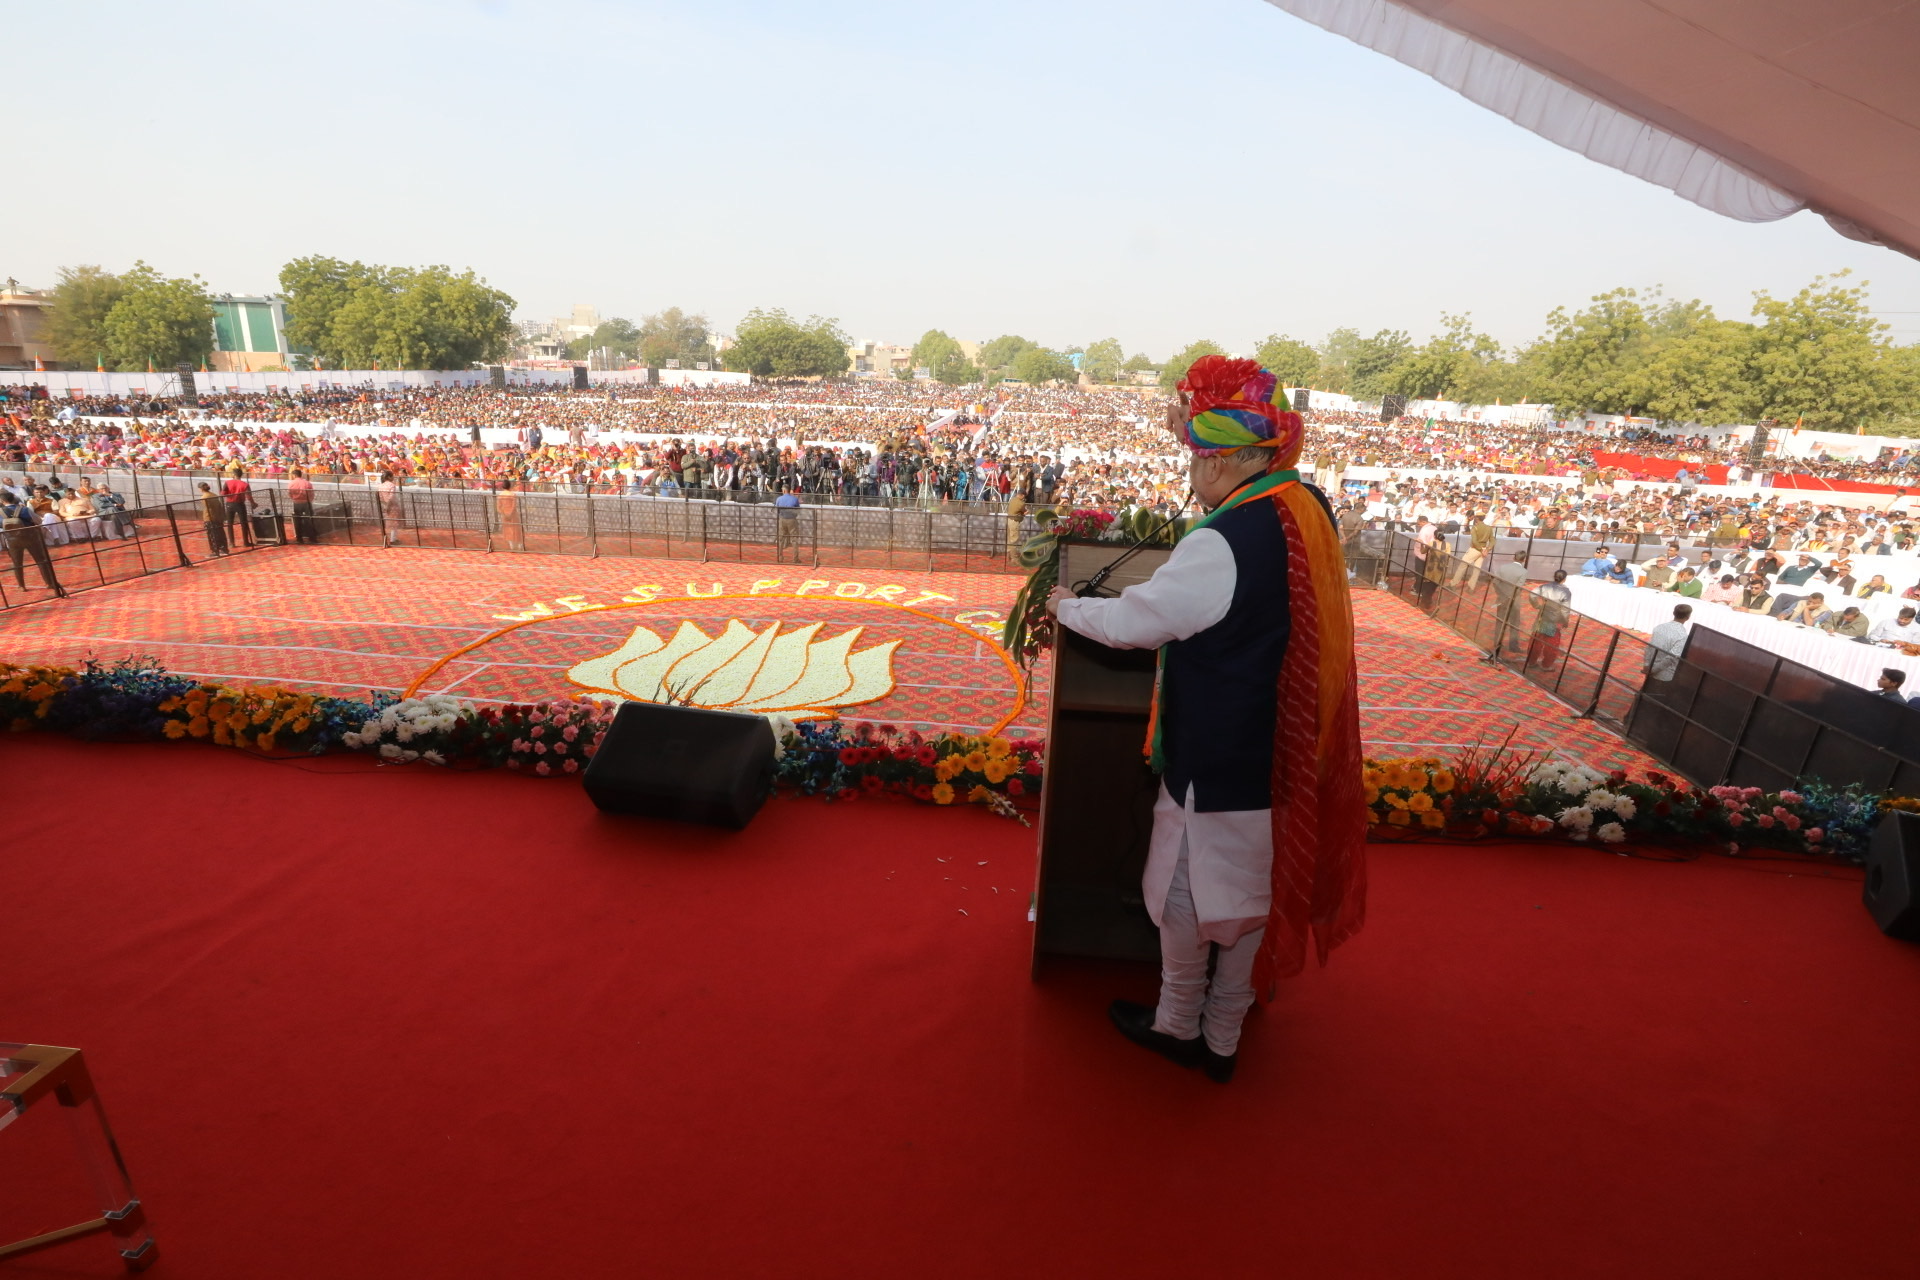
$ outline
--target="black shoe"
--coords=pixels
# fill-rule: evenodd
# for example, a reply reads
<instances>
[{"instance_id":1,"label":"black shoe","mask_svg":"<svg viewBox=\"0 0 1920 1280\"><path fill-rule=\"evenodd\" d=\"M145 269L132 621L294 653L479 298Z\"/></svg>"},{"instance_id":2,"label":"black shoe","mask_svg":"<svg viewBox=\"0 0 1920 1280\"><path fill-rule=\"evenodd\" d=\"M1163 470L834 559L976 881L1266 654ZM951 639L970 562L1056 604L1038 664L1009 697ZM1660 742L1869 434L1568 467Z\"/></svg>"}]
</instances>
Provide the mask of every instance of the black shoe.
<instances>
[{"instance_id":1,"label":"black shoe","mask_svg":"<svg viewBox=\"0 0 1920 1280\"><path fill-rule=\"evenodd\" d=\"M1212 1081L1222 1084L1230 1082L1233 1077L1237 1062L1237 1053L1226 1055L1220 1055L1206 1046L1202 1037L1202 1054L1198 1065L1202 1072Z\"/></svg>"},{"instance_id":2,"label":"black shoe","mask_svg":"<svg viewBox=\"0 0 1920 1280\"><path fill-rule=\"evenodd\" d=\"M1133 1042L1158 1054L1183 1067L1193 1068L1201 1065L1201 1055L1208 1052L1203 1039L1182 1040L1153 1029L1155 1009L1128 1001L1116 999L1109 1007L1109 1017L1120 1033Z\"/></svg>"}]
</instances>

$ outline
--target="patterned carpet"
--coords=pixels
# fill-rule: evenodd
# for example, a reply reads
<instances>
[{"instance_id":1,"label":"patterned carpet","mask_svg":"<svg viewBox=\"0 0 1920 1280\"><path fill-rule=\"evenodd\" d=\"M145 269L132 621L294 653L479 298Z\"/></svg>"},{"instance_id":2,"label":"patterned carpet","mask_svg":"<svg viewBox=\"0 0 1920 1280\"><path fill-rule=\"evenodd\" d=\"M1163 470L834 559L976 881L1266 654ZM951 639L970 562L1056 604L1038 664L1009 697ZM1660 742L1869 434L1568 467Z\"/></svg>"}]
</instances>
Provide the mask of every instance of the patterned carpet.
<instances>
[{"instance_id":1,"label":"patterned carpet","mask_svg":"<svg viewBox=\"0 0 1920 1280\"><path fill-rule=\"evenodd\" d=\"M991 574L861 570L861 580L845 569L431 550L297 546L162 574L0 614L0 657L14 662L72 662L139 655L200 678L279 683L334 691L443 689L474 699L527 700L565 695L571 665L613 651L640 626L666 637L685 619L716 636L731 618L756 628L822 623L822 639L862 627L858 648L898 639L892 692L845 714L919 728L981 731L1006 719L1014 733L1043 733L1047 690L1040 670L1025 695L993 641L1019 579ZM1363 737L1373 754L1452 754L1473 741L1496 742L1517 724L1519 745L1562 753L1600 767L1647 767L1649 760L1509 672L1482 664L1476 651L1442 626L1384 592L1356 591Z\"/></svg>"}]
</instances>

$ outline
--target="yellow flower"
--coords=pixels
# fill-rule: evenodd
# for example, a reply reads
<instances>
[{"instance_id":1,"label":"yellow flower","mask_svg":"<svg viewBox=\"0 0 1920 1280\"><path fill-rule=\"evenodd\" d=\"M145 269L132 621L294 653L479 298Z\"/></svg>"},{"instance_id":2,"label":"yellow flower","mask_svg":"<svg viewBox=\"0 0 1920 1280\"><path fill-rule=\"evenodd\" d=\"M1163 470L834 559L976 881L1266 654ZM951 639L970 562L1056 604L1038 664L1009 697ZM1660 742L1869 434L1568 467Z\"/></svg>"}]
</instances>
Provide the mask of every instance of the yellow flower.
<instances>
[{"instance_id":1,"label":"yellow flower","mask_svg":"<svg viewBox=\"0 0 1920 1280\"><path fill-rule=\"evenodd\" d=\"M977 784L970 789L967 799L971 802L980 803L988 801L993 794L986 786Z\"/></svg>"},{"instance_id":2,"label":"yellow flower","mask_svg":"<svg viewBox=\"0 0 1920 1280\"><path fill-rule=\"evenodd\" d=\"M996 785L1005 781L1011 770L1011 766L1009 762L1003 759L989 759L984 770L984 774L988 782Z\"/></svg>"},{"instance_id":3,"label":"yellow flower","mask_svg":"<svg viewBox=\"0 0 1920 1280\"><path fill-rule=\"evenodd\" d=\"M955 776L960 770L960 762L958 757L950 755L942 758L936 763L934 771L937 779L943 783Z\"/></svg>"},{"instance_id":4,"label":"yellow flower","mask_svg":"<svg viewBox=\"0 0 1920 1280\"><path fill-rule=\"evenodd\" d=\"M949 805L953 802L955 795L953 788L946 782L942 781L936 784L931 790L931 796L936 804Z\"/></svg>"},{"instance_id":5,"label":"yellow flower","mask_svg":"<svg viewBox=\"0 0 1920 1280\"><path fill-rule=\"evenodd\" d=\"M1428 786L1429 780L1427 773L1416 766L1405 773L1406 780L1404 785L1407 789L1417 791L1423 790Z\"/></svg>"},{"instance_id":6,"label":"yellow flower","mask_svg":"<svg viewBox=\"0 0 1920 1280\"><path fill-rule=\"evenodd\" d=\"M225 699L215 699L209 709L209 717L215 720L227 720L234 712L234 707L232 701Z\"/></svg>"},{"instance_id":7,"label":"yellow flower","mask_svg":"<svg viewBox=\"0 0 1920 1280\"><path fill-rule=\"evenodd\" d=\"M1441 811L1429 811L1421 813L1421 821L1424 826L1431 828L1439 828L1443 826L1445 819Z\"/></svg>"},{"instance_id":8,"label":"yellow flower","mask_svg":"<svg viewBox=\"0 0 1920 1280\"><path fill-rule=\"evenodd\" d=\"M206 716L195 716L188 722L187 731L192 737L199 738L207 737L212 725Z\"/></svg>"},{"instance_id":9,"label":"yellow flower","mask_svg":"<svg viewBox=\"0 0 1920 1280\"><path fill-rule=\"evenodd\" d=\"M1364 786L1376 789L1382 784L1382 772L1377 768L1369 766L1363 769L1362 780Z\"/></svg>"},{"instance_id":10,"label":"yellow flower","mask_svg":"<svg viewBox=\"0 0 1920 1280\"><path fill-rule=\"evenodd\" d=\"M1364 801L1367 805L1371 806L1377 803L1380 797L1379 787L1369 784L1364 789Z\"/></svg>"},{"instance_id":11,"label":"yellow flower","mask_svg":"<svg viewBox=\"0 0 1920 1280\"><path fill-rule=\"evenodd\" d=\"M1446 794L1452 791L1456 784L1455 775L1449 770L1443 768L1434 772L1432 776L1432 784L1433 790L1440 794Z\"/></svg>"},{"instance_id":12,"label":"yellow flower","mask_svg":"<svg viewBox=\"0 0 1920 1280\"><path fill-rule=\"evenodd\" d=\"M964 762L966 769L973 772L983 772L987 763L985 754L978 750L974 750L965 757Z\"/></svg>"},{"instance_id":13,"label":"yellow flower","mask_svg":"<svg viewBox=\"0 0 1920 1280\"><path fill-rule=\"evenodd\" d=\"M263 733L257 736L256 742L258 749L262 752L269 752L273 750L275 745L274 736L270 733Z\"/></svg>"},{"instance_id":14,"label":"yellow flower","mask_svg":"<svg viewBox=\"0 0 1920 1280\"><path fill-rule=\"evenodd\" d=\"M1409 825L1411 819L1409 813L1402 809L1395 809L1387 815L1387 820L1390 824L1399 825Z\"/></svg>"},{"instance_id":15,"label":"yellow flower","mask_svg":"<svg viewBox=\"0 0 1920 1280\"><path fill-rule=\"evenodd\" d=\"M293 731L297 733L304 733L310 728L311 722L309 717L303 715L292 722Z\"/></svg>"},{"instance_id":16,"label":"yellow flower","mask_svg":"<svg viewBox=\"0 0 1920 1280\"><path fill-rule=\"evenodd\" d=\"M1408 799L1407 806L1412 812L1424 813L1433 811L1433 802L1431 796L1423 791L1415 794Z\"/></svg>"},{"instance_id":17,"label":"yellow flower","mask_svg":"<svg viewBox=\"0 0 1920 1280\"><path fill-rule=\"evenodd\" d=\"M224 722L214 726L212 736L215 744L223 746L233 745L231 733L228 727Z\"/></svg>"},{"instance_id":18,"label":"yellow flower","mask_svg":"<svg viewBox=\"0 0 1920 1280\"><path fill-rule=\"evenodd\" d=\"M247 718L244 712L235 712L223 722L235 732L243 732L248 726Z\"/></svg>"},{"instance_id":19,"label":"yellow flower","mask_svg":"<svg viewBox=\"0 0 1920 1280\"><path fill-rule=\"evenodd\" d=\"M1389 762L1382 771L1382 786L1391 789L1405 788L1405 773L1400 764L1396 762Z\"/></svg>"},{"instance_id":20,"label":"yellow flower","mask_svg":"<svg viewBox=\"0 0 1920 1280\"><path fill-rule=\"evenodd\" d=\"M1392 794L1389 794L1384 797L1387 804L1392 807L1395 811L1405 811L1408 807L1408 801L1400 796Z\"/></svg>"},{"instance_id":21,"label":"yellow flower","mask_svg":"<svg viewBox=\"0 0 1920 1280\"><path fill-rule=\"evenodd\" d=\"M163 725L163 732L166 737L172 739L179 739L185 737L187 733L187 725L177 720L170 720Z\"/></svg>"},{"instance_id":22,"label":"yellow flower","mask_svg":"<svg viewBox=\"0 0 1920 1280\"><path fill-rule=\"evenodd\" d=\"M999 738L993 738L987 744L986 753L990 760L1003 760L1010 754L1010 745L1006 740Z\"/></svg>"}]
</instances>

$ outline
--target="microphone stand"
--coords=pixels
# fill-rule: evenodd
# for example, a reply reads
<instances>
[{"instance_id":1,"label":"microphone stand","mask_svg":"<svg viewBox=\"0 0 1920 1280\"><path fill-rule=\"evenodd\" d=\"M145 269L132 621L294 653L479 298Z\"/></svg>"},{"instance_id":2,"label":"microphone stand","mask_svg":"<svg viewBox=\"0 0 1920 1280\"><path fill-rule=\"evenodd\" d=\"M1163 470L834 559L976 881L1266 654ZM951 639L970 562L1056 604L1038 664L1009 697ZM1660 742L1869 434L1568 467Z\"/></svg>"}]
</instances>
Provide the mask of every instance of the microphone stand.
<instances>
[{"instance_id":1,"label":"microphone stand","mask_svg":"<svg viewBox=\"0 0 1920 1280\"><path fill-rule=\"evenodd\" d=\"M1158 525L1139 536L1122 554L1100 569L1090 578L1074 587L1075 596L1082 598L1104 596L1113 594L1105 590L1104 584L1118 568L1178 519L1194 499L1190 492L1179 508Z\"/></svg>"}]
</instances>

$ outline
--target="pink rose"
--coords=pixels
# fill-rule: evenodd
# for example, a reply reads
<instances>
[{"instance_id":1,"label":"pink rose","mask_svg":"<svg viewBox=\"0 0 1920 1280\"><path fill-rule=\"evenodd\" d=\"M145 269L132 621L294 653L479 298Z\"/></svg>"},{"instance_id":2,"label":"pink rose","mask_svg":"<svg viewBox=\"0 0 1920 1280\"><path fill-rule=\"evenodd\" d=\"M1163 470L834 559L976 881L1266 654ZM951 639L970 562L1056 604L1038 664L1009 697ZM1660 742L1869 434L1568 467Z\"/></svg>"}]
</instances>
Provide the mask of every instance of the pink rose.
<instances>
[{"instance_id":1,"label":"pink rose","mask_svg":"<svg viewBox=\"0 0 1920 1280\"><path fill-rule=\"evenodd\" d=\"M1780 818L1781 823L1787 830L1792 831L1799 830L1802 824L1802 820L1797 816L1790 814L1786 814Z\"/></svg>"},{"instance_id":2,"label":"pink rose","mask_svg":"<svg viewBox=\"0 0 1920 1280\"><path fill-rule=\"evenodd\" d=\"M1772 828L1775 824L1775 818L1770 814L1764 814L1759 816L1756 820L1759 826L1763 828Z\"/></svg>"},{"instance_id":3,"label":"pink rose","mask_svg":"<svg viewBox=\"0 0 1920 1280\"><path fill-rule=\"evenodd\" d=\"M1731 826L1737 828L1743 825L1746 821L1745 815L1737 811L1728 813L1727 820Z\"/></svg>"},{"instance_id":4,"label":"pink rose","mask_svg":"<svg viewBox=\"0 0 1920 1280\"><path fill-rule=\"evenodd\" d=\"M566 753L567 745L565 741L557 741L552 744L552 750L557 755L563 755Z\"/></svg>"},{"instance_id":5,"label":"pink rose","mask_svg":"<svg viewBox=\"0 0 1920 1280\"><path fill-rule=\"evenodd\" d=\"M545 762L541 762L535 765L534 772L541 776L549 776L551 773L551 767Z\"/></svg>"},{"instance_id":6,"label":"pink rose","mask_svg":"<svg viewBox=\"0 0 1920 1280\"><path fill-rule=\"evenodd\" d=\"M547 744L543 742L537 742L533 744L533 750L535 754L540 755L546 754L548 750Z\"/></svg>"},{"instance_id":7,"label":"pink rose","mask_svg":"<svg viewBox=\"0 0 1920 1280\"><path fill-rule=\"evenodd\" d=\"M567 759L563 765L563 771L570 774L578 771L578 763L573 759Z\"/></svg>"},{"instance_id":8,"label":"pink rose","mask_svg":"<svg viewBox=\"0 0 1920 1280\"><path fill-rule=\"evenodd\" d=\"M566 741L571 742L577 740L579 733L578 728L573 725L569 724L562 731L561 735Z\"/></svg>"},{"instance_id":9,"label":"pink rose","mask_svg":"<svg viewBox=\"0 0 1920 1280\"><path fill-rule=\"evenodd\" d=\"M530 737L537 739L544 736L545 730L543 726L535 726L530 731Z\"/></svg>"},{"instance_id":10,"label":"pink rose","mask_svg":"<svg viewBox=\"0 0 1920 1280\"><path fill-rule=\"evenodd\" d=\"M1822 828L1808 828L1804 836L1809 844L1815 844L1820 842L1824 837L1824 832Z\"/></svg>"}]
</instances>

